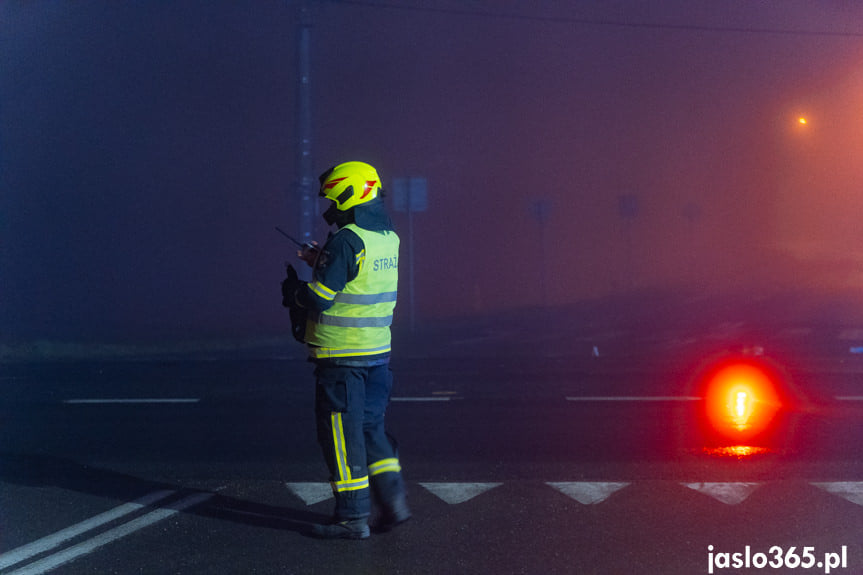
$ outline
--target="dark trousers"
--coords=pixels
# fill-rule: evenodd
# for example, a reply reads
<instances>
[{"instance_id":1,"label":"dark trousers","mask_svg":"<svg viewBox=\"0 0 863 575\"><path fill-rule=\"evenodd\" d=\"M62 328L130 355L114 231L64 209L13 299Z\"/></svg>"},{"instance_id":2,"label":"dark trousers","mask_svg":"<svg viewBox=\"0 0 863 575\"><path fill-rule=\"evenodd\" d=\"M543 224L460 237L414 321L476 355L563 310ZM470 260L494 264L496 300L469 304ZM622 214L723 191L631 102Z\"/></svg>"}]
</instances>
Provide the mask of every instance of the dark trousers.
<instances>
[{"instance_id":1,"label":"dark trousers","mask_svg":"<svg viewBox=\"0 0 863 575\"><path fill-rule=\"evenodd\" d=\"M330 475L336 502L335 517L339 520L363 518L370 516L371 500L370 491L374 491L376 497L386 510L394 500L404 496L404 486L394 438L385 429L385 415L392 387L392 374L387 364L363 367L334 365L321 363L315 367L317 435Z\"/></svg>"}]
</instances>

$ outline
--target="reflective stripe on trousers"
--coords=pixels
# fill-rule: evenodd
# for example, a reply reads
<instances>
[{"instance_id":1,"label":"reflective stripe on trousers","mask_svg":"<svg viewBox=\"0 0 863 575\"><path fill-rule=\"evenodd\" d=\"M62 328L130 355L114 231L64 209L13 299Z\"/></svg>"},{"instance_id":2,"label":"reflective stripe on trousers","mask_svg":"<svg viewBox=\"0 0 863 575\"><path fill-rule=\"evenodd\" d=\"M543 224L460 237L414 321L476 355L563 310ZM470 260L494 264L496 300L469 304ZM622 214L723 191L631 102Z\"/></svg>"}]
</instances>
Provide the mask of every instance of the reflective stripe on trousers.
<instances>
[{"instance_id":1,"label":"reflective stripe on trousers","mask_svg":"<svg viewBox=\"0 0 863 575\"><path fill-rule=\"evenodd\" d=\"M368 488L369 486L369 480L368 475L358 478L353 478L347 457L347 451L342 420L342 414L338 412L331 412L331 425L333 432L334 450L338 471L338 478L332 482L333 490L337 492L353 491Z\"/></svg>"},{"instance_id":2,"label":"reflective stripe on trousers","mask_svg":"<svg viewBox=\"0 0 863 575\"><path fill-rule=\"evenodd\" d=\"M376 462L369 465L369 475L374 476L388 472L401 472L401 467L397 458L388 458Z\"/></svg>"}]
</instances>

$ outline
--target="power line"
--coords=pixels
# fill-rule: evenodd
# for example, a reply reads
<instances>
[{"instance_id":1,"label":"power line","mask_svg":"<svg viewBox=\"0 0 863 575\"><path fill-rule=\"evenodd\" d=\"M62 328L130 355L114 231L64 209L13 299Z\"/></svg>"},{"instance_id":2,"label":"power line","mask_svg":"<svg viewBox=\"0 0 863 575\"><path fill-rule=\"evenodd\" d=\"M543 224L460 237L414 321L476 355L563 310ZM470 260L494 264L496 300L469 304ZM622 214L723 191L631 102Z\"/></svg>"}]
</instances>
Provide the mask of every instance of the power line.
<instances>
[{"instance_id":1,"label":"power line","mask_svg":"<svg viewBox=\"0 0 863 575\"><path fill-rule=\"evenodd\" d=\"M562 16L549 16L522 14L463 9L410 6L385 2L378 2L367 0L326 0L332 3L364 7L397 10L405 12L412 12L459 16L473 16L548 23L624 28L729 33L777 35L863 38L863 32L824 30L814 30L795 28L772 28L700 25L694 24L676 24L652 22L629 22L617 20L582 18Z\"/></svg>"}]
</instances>

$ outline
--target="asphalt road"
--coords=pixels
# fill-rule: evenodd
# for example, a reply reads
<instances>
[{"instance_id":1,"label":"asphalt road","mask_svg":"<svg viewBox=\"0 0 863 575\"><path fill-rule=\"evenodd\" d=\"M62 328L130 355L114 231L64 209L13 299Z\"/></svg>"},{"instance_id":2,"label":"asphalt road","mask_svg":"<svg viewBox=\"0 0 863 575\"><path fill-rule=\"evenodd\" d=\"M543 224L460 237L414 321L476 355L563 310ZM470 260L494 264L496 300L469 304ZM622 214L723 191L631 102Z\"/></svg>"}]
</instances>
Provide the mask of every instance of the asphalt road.
<instances>
[{"instance_id":1,"label":"asphalt road","mask_svg":"<svg viewBox=\"0 0 863 575\"><path fill-rule=\"evenodd\" d=\"M569 354L536 341L543 353L502 352L492 336L428 350L414 349L394 361L396 388L387 421L399 439L414 518L395 531L358 542L313 540L303 535L309 523L326 519L331 509L326 473L313 436L311 368L295 351L280 357L17 363L0 366L0 575L32 573L237 573L793 573L863 573L863 463L859 458L863 426L863 365L836 333L799 329L784 335L818 343L818 353L788 363L789 377L807 400L793 419L756 456L736 457L707 452L696 417L700 403L691 381L701 356L723 346L665 335L633 357L613 334L579 342Z\"/></svg>"}]
</instances>

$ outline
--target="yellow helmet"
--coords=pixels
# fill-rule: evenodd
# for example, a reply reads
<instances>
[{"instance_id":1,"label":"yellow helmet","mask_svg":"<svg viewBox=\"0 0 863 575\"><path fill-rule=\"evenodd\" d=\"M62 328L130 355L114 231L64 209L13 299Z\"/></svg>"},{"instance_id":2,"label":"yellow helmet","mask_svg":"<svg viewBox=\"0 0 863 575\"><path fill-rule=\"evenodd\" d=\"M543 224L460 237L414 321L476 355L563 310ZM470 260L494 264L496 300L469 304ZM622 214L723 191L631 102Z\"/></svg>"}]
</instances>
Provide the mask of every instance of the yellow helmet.
<instances>
[{"instance_id":1,"label":"yellow helmet","mask_svg":"<svg viewBox=\"0 0 863 575\"><path fill-rule=\"evenodd\" d=\"M319 195L334 202L338 211L345 211L355 206L366 203L378 197L381 189L381 181L374 167L365 163L353 161L340 164L324 172L319 179L321 185Z\"/></svg>"}]
</instances>

